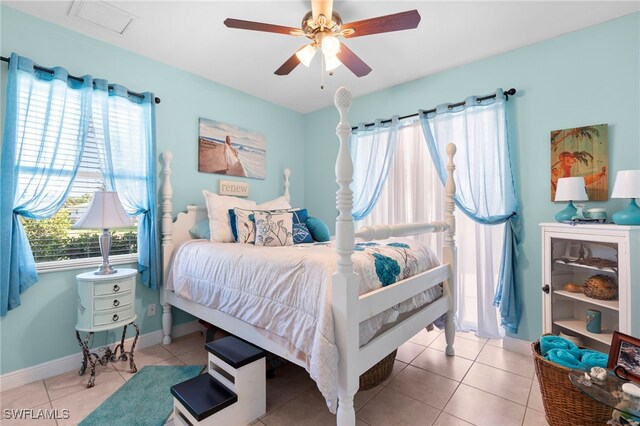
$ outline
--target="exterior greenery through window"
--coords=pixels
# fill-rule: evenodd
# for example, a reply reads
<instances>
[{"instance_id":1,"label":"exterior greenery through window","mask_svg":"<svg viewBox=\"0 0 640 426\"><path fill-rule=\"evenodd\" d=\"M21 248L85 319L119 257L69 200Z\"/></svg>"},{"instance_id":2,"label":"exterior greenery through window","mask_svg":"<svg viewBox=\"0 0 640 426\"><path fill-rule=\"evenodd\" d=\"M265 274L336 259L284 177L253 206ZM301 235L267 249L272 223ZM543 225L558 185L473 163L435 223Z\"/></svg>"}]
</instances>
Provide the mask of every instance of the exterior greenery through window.
<instances>
[{"instance_id":1,"label":"exterior greenery through window","mask_svg":"<svg viewBox=\"0 0 640 426\"><path fill-rule=\"evenodd\" d=\"M34 258L36 263L100 257L99 236L102 230L80 229L71 228L83 214L88 207L94 191L106 189L100 165L100 157L96 140L96 130L100 132L101 128L95 129L92 121L89 129L85 147L78 172L63 206L50 218L39 220L20 217L30 243ZM135 225L129 228L111 230L112 240L110 255L133 254L137 252L138 217L131 217Z\"/></svg>"},{"instance_id":2,"label":"exterior greenery through window","mask_svg":"<svg viewBox=\"0 0 640 426\"><path fill-rule=\"evenodd\" d=\"M74 213L86 209L91 198L91 194L84 194L78 197L69 197L62 208L51 218L40 220L21 218L31 245L36 263L96 257L100 257L99 236L100 232L91 230L77 229L70 229L80 215ZM137 227L112 231L111 255L137 253Z\"/></svg>"}]
</instances>

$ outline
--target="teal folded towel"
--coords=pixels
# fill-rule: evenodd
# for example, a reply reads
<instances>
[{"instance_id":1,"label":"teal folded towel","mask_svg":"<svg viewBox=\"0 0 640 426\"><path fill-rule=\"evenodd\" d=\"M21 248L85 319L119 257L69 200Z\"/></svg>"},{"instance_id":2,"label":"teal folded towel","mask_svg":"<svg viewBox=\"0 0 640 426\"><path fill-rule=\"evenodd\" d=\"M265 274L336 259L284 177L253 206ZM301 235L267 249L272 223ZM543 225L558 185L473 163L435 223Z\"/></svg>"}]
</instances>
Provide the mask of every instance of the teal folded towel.
<instances>
[{"instance_id":1,"label":"teal folded towel","mask_svg":"<svg viewBox=\"0 0 640 426\"><path fill-rule=\"evenodd\" d=\"M608 363L608 355L600 352L585 349L581 350L582 354L580 361L583 365L586 371L590 371L594 367L599 367L606 368Z\"/></svg>"},{"instance_id":2,"label":"teal folded towel","mask_svg":"<svg viewBox=\"0 0 640 426\"><path fill-rule=\"evenodd\" d=\"M580 360L581 355L580 350L574 343L562 337L553 335L549 335L547 336L542 336L540 339L540 350L542 356L546 356L549 351L553 349L562 349L570 351L573 356Z\"/></svg>"},{"instance_id":3,"label":"teal folded towel","mask_svg":"<svg viewBox=\"0 0 640 426\"><path fill-rule=\"evenodd\" d=\"M545 357L548 360L556 364L572 369L578 370L585 371L585 367L579 360L570 350L564 349L549 349Z\"/></svg>"}]
</instances>

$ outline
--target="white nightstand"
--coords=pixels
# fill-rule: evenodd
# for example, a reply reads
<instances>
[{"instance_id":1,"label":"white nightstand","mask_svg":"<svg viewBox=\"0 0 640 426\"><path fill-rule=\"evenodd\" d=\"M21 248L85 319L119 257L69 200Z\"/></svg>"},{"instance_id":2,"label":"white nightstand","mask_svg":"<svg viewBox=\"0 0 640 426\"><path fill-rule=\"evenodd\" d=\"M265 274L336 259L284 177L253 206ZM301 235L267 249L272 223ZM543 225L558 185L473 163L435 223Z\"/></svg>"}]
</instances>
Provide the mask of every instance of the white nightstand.
<instances>
[{"instance_id":1,"label":"white nightstand","mask_svg":"<svg viewBox=\"0 0 640 426\"><path fill-rule=\"evenodd\" d=\"M109 361L113 362L129 360L131 372L135 374L137 370L133 358L133 353L139 334L139 329L136 323L135 298L136 278L138 271L133 269L120 268L116 273L108 275L96 275L93 271L80 274L76 276L78 287L76 337L83 351L83 360L79 375L83 375L89 363L91 367L91 373L87 387L94 387L96 364L106 365ZM119 327L123 327L121 342L112 350L108 346L103 357L89 351L88 344L90 337L96 332L111 330ZM126 331L128 325L133 325L137 331L130 351L126 352L124 348L124 342ZM83 341L80 336L80 332L88 332Z\"/></svg>"}]
</instances>

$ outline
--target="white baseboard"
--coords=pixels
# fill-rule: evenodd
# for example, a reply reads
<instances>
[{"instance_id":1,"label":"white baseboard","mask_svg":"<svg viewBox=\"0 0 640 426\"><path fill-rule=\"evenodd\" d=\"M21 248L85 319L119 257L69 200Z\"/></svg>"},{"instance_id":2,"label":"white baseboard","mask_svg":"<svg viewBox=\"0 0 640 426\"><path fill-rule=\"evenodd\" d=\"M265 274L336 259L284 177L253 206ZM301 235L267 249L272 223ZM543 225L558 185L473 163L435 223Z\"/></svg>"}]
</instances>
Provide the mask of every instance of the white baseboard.
<instances>
[{"instance_id":1,"label":"white baseboard","mask_svg":"<svg viewBox=\"0 0 640 426\"><path fill-rule=\"evenodd\" d=\"M530 356L532 356L531 346L531 342L506 336L503 339L503 349L519 353Z\"/></svg>"},{"instance_id":2,"label":"white baseboard","mask_svg":"<svg viewBox=\"0 0 640 426\"><path fill-rule=\"evenodd\" d=\"M3 391L15 388L35 381L50 378L71 371L79 369L82 361L82 352L70 355L33 366L11 372L0 376L0 390ZM153 332L140 335L135 349L141 349L162 343L163 333L161 329ZM196 320L189 322L177 325L172 328L172 337L176 338L185 335L204 329ZM131 343L134 338L129 338L124 342Z\"/></svg>"}]
</instances>

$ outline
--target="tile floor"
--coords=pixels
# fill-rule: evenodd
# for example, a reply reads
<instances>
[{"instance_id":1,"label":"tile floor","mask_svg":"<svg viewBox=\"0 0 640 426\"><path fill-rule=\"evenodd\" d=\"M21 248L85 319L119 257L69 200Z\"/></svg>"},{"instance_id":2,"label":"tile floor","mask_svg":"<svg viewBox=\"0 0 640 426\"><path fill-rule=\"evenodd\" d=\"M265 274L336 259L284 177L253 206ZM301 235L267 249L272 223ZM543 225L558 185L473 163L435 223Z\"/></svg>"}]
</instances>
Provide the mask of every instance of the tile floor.
<instances>
[{"instance_id":1,"label":"tile floor","mask_svg":"<svg viewBox=\"0 0 640 426\"><path fill-rule=\"evenodd\" d=\"M443 352L445 347L444 334L437 331L428 332L424 330L400 347L391 377L377 387L356 394L357 425L397 425L546 425L540 394L531 357L501 349L501 341L481 339L471 334L458 333L455 345L457 356L447 358ZM79 377L75 371L0 393L1 412L8 408L38 408L67 409L71 412L69 420L57 421L58 425L75 425L133 376L127 370L127 362L98 368L95 388L85 388L87 377ZM289 363L279 369L276 377L267 380L267 413L253 424L257 426L288 425L335 425L335 417L326 408L324 400L305 370ZM135 359L138 369L148 365L160 365L205 364L207 355L203 347L204 338L199 332L177 339L169 346L159 345L136 351ZM13 422L3 419L1 425L56 425L56 420L40 420L28 422Z\"/></svg>"}]
</instances>

